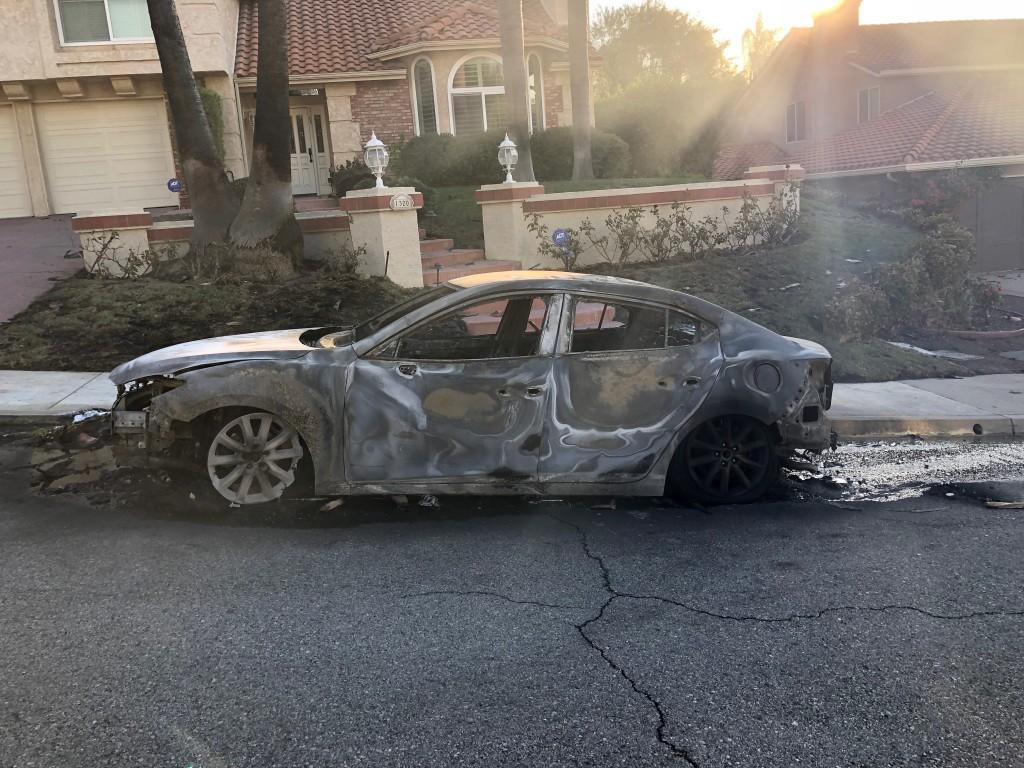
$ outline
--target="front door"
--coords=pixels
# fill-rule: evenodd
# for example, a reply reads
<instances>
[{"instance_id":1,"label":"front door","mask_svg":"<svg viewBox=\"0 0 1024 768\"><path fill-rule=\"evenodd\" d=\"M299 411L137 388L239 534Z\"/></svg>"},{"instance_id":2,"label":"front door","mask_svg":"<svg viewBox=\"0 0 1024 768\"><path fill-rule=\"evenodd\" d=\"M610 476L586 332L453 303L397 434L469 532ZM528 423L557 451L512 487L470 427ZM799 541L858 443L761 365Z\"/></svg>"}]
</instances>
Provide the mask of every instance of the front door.
<instances>
[{"instance_id":1,"label":"front door","mask_svg":"<svg viewBox=\"0 0 1024 768\"><path fill-rule=\"evenodd\" d=\"M573 297L568 309L572 321L565 336L559 341L552 374L556 387L551 399L545 450L539 469L542 482L630 482L646 476L712 387L723 362L717 329L678 311L661 306L609 298Z\"/></svg>"},{"instance_id":2,"label":"front door","mask_svg":"<svg viewBox=\"0 0 1024 768\"><path fill-rule=\"evenodd\" d=\"M291 129L291 170L293 191L294 195L313 194L318 193L318 180L317 176L315 150L311 118L311 109L307 107L290 109Z\"/></svg>"},{"instance_id":3,"label":"front door","mask_svg":"<svg viewBox=\"0 0 1024 768\"><path fill-rule=\"evenodd\" d=\"M553 351L562 295L515 294L481 301L427 321L411 329L354 364L345 407L345 440L346 468L350 481L365 483L511 483L528 486L536 482L550 380Z\"/></svg>"}]
</instances>

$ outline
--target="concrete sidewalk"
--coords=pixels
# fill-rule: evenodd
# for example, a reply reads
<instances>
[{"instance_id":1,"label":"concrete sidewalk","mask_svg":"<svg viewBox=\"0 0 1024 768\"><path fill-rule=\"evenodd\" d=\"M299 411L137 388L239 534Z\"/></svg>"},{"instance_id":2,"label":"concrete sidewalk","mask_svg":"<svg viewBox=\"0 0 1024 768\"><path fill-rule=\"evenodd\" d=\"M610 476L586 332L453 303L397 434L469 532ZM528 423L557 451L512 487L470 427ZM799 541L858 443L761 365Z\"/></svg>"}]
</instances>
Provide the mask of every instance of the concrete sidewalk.
<instances>
[{"instance_id":1,"label":"concrete sidewalk","mask_svg":"<svg viewBox=\"0 0 1024 768\"><path fill-rule=\"evenodd\" d=\"M109 409L113 403L116 395L116 388L104 373L51 372L0 370L0 423L8 424L27 423L55 423L68 419L74 414L86 410Z\"/></svg>"},{"instance_id":2,"label":"concrete sidewalk","mask_svg":"<svg viewBox=\"0 0 1024 768\"><path fill-rule=\"evenodd\" d=\"M993 436L1024 436L1024 374L1000 374L957 379L927 379L880 383L854 384L836 384L830 416L841 439L889 438L914 435L922 437Z\"/></svg>"},{"instance_id":3,"label":"concrete sidewalk","mask_svg":"<svg viewBox=\"0 0 1024 768\"><path fill-rule=\"evenodd\" d=\"M830 416L841 439L895 438L916 435L921 437L994 436L1024 436L1024 374L1001 374L959 379L928 379L882 383L836 385ZM117 392L105 373L40 372L0 370L0 423L53 423L68 419L75 413L85 410L110 408Z\"/></svg>"}]
</instances>

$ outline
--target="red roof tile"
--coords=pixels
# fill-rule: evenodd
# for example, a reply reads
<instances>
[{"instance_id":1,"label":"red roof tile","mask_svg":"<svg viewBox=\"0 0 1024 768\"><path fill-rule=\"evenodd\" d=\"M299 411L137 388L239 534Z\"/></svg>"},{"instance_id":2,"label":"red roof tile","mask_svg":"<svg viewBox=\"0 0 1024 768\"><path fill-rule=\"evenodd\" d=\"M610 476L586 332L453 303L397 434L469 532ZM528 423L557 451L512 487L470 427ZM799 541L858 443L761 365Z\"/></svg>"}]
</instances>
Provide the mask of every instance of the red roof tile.
<instances>
[{"instance_id":1,"label":"red roof tile","mask_svg":"<svg viewBox=\"0 0 1024 768\"><path fill-rule=\"evenodd\" d=\"M977 77L952 96L943 97L933 92L883 114L877 119L822 140L807 143L788 151L768 142L724 146L715 160L715 177L722 179L739 179L749 166L791 162L801 164L810 175L935 162L954 162L972 159L1024 156L1024 75L990 75Z\"/></svg>"},{"instance_id":2,"label":"red roof tile","mask_svg":"<svg viewBox=\"0 0 1024 768\"><path fill-rule=\"evenodd\" d=\"M498 39L498 26L495 0L479 0L455 3L450 0L288 0L289 70L292 75L311 75L331 73L372 71L393 68L394 64L368 58L368 54L419 41L448 41L464 39ZM238 76L255 76L257 67L257 13L255 0L243 0L240 9L235 69ZM565 32L555 27L538 0L525 0L524 19L527 34L563 37Z\"/></svg>"},{"instance_id":3,"label":"red roof tile","mask_svg":"<svg viewBox=\"0 0 1024 768\"><path fill-rule=\"evenodd\" d=\"M910 23L904 24L860 25L856 52L849 60L874 72L893 70L943 67L1024 65L1024 19L1009 19Z\"/></svg>"}]
</instances>

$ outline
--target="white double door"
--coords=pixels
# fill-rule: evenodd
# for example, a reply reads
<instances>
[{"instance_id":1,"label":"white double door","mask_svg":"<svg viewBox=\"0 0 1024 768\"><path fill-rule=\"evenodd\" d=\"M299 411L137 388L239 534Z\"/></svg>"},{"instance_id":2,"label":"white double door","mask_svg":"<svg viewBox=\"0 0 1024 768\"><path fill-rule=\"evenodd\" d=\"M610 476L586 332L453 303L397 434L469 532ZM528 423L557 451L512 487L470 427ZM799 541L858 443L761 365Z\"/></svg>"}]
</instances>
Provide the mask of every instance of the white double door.
<instances>
[{"instance_id":1,"label":"white double door","mask_svg":"<svg viewBox=\"0 0 1024 768\"><path fill-rule=\"evenodd\" d=\"M317 107L294 107L290 109L291 133L291 168L293 191L294 195L313 194L327 194L329 190L329 161L326 137L326 123L322 109Z\"/></svg>"}]
</instances>

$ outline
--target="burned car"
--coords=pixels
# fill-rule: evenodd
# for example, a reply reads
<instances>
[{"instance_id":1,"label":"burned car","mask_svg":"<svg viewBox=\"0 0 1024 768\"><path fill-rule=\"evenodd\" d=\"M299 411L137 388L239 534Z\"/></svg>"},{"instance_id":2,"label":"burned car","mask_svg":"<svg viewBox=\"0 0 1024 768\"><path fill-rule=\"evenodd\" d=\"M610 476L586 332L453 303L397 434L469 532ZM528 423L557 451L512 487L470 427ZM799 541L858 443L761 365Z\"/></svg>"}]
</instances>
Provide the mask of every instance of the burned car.
<instances>
[{"instance_id":1,"label":"burned car","mask_svg":"<svg viewBox=\"0 0 1024 768\"><path fill-rule=\"evenodd\" d=\"M780 459L797 449L822 450L830 445L831 356L817 343L785 337L699 298L636 281L575 273L522 271L466 276L429 289L353 328L316 328L230 336L180 344L139 357L111 372L119 393L113 412L113 432L153 451L189 445L206 470L213 488L231 503L252 504L278 499L305 471L318 495L463 493L651 495L673 494L715 503L754 501L777 477Z\"/></svg>"}]
</instances>

